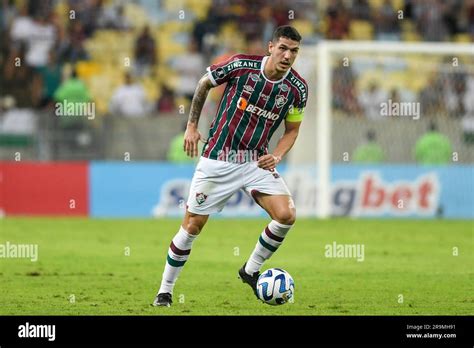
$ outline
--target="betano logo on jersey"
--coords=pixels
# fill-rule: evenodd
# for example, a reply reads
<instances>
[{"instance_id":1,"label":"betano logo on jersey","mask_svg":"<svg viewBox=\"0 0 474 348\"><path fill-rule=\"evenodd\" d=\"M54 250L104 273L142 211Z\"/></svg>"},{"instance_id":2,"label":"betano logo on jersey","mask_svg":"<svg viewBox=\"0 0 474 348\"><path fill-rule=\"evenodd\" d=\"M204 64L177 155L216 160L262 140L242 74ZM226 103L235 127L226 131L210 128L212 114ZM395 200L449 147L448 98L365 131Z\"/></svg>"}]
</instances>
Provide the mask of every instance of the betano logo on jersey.
<instances>
[{"instance_id":1,"label":"betano logo on jersey","mask_svg":"<svg viewBox=\"0 0 474 348\"><path fill-rule=\"evenodd\" d=\"M273 113L264 109L258 107L252 104L248 103L248 100L242 97L240 97L237 103L237 107L241 110L243 110L257 115L268 119L274 120L274 121L278 119L279 115L280 114Z\"/></svg>"}]
</instances>

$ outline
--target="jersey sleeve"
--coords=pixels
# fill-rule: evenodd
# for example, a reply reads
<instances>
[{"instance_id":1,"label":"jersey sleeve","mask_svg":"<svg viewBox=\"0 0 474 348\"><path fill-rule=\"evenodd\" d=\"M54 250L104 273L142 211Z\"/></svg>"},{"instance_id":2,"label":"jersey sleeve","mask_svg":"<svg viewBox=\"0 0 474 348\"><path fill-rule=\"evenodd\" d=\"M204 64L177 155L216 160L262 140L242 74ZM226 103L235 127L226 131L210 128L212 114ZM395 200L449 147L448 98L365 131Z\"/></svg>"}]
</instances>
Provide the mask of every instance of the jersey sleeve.
<instances>
[{"instance_id":1,"label":"jersey sleeve","mask_svg":"<svg viewBox=\"0 0 474 348\"><path fill-rule=\"evenodd\" d=\"M303 120L305 107L306 107L307 97L307 93L308 89L305 81L303 81L302 87L297 89L296 97L292 106L291 106L287 115L285 118L287 122L300 122Z\"/></svg>"},{"instance_id":2,"label":"jersey sleeve","mask_svg":"<svg viewBox=\"0 0 474 348\"><path fill-rule=\"evenodd\" d=\"M303 120L304 112L304 108L298 108L293 106L291 107L290 107L289 111L286 117L286 121L291 122L300 122Z\"/></svg>"},{"instance_id":3,"label":"jersey sleeve","mask_svg":"<svg viewBox=\"0 0 474 348\"><path fill-rule=\"evenodd\" d=\"M242 68L240 63L242 56L240 55L235 55L225 61L221 62L212 65L207 68L208 75L213 85L216 86L220 85L229 81L233 78L237 76L239 72Z\"/></svg>"}]
</instances>

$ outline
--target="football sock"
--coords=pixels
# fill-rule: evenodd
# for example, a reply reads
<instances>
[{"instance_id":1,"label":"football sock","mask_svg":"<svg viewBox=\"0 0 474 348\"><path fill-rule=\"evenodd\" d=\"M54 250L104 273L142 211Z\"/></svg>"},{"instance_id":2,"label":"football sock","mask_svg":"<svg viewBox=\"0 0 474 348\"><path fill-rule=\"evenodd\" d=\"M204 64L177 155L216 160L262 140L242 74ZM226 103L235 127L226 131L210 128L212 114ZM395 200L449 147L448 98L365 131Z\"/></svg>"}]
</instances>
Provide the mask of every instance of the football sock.
<instances>
[{"instance_id":1,"label":"football sock","mask_svg":"<svg viewBox=\"0 0 474 348\"><path fill-rule=\"evenodd\" d=\"M173 289L177 279L182 269L190 254L192 245L197 235L191 235L181 226L180 229L173 239L168 250L168 253L164 271L162 276L162 280L159 293L173 293Z\"/></svg>"},{"instance_id":2,"label":"football sock","mask_svg":"<svg viewBox=\"0 0 474 348\"><path fill-rule=\"evenodd\" d=\"M245 272L251 275L260 270L265 260L269 259L282 243L287 233L293 225L285 225L273 220L264 230L260 236L254 250L246 264L245 268Z\"/></svg>"}]
</instances>

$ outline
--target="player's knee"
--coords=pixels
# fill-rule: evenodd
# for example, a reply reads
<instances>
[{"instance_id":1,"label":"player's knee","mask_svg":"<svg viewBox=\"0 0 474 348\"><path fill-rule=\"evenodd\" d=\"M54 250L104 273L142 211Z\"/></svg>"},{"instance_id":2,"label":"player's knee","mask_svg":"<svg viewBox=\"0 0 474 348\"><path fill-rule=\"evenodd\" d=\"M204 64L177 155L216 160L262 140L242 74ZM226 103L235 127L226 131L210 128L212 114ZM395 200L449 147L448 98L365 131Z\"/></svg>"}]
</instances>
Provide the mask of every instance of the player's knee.
<instances>
[{"instance_id":1,"label":"player's knee","mask_svg":"<svg viewBox=\"0 0 474 348\"><path fill-rule=\"evenodd\" d=\"M197 235L201 232L207 220L200 217L195 216L188 219L187 218L183 226L189 234L193 235Z\"/></svg>"},{"instance_id":2,"label":"player's knee","mask_svg":"<svg viewBox=\"0 0 474 348\"><path fill-rule=\"evenodd\" d=\"M287 210L282 210L277 212L275 217L274 218L276 221L282 224L288 225L292 225L295 223L296 219L296 210L294 209L285 209Z\"/></svg>"},{"instance_id":3,"label":"player's knee","mask_svg":"<svg viewBox=\"0 0 474 348\"><path fill-rule=\"evenodd\" d=\"M195 221L189 221L184 227L187 232L192 235L198 235L201 231L203 227L200 223L198 223Z\"/></svg>"},{"instance_id":4,"label":"player's knee","mask_svg":"<svg viewBox=\"0 0 474 348\"><path fill-rule=\"evenodd\" d=\"M208 218L208 216L195 214L188 211L187 211L185 215L184 219L182 223L182 226L189 234L194 235L198 235L201 231L206 223Z\"/></svg>"}]
</instances>

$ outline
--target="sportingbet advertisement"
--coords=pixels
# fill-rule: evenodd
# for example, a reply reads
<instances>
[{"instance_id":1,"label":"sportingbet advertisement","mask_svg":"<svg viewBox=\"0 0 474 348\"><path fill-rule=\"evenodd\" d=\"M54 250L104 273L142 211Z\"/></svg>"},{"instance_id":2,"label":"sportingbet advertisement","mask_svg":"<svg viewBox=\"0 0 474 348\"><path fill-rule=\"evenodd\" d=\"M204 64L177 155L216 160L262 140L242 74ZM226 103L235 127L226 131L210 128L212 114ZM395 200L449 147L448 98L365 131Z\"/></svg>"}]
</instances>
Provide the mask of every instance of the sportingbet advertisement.
<instances>
[{"instance_id":1,"label":"sportingbet advertisement","mask_svg":"<svg viewBox=\"0 0 474 348\"><path fill-rule=\"evenodd\" d=\"M79 215L103 218L108 217L178 217L183 215L194 169L194 165L174 165L163 163L125 163L97 162L40 164L36 163L5 163L1 164L0 199L0 212L7 215ZM453 218L474 219L474 166L464 165L444 167L427 167L403 165L366 166L344 165L334 165L332 169L331 208L332 216L423 218ZM290 167L282 166L279 170L285 179L292 193L299 216L314 216L317 208L317 172L315 166ZM239 191L228 201L224 210L215 216L230 217L252 217L265 216L263 211L244 191Z\"/></svg>"},{"instance_id":2,"label":"sportingbet advertisement","mask_svg":"<svg viewBox=\"0 0 474 348\"><path fill-rule=\"evenodd\" d=\"M471 208L474 204L473 185L474 166L428 167L401 165L373 166L375 167L336 165L332 167L331 208L333 216L374 217L402 217L425 218L441 217L450 218L474 218L474 213ZM174 166L164 164L115 164L92 162L90 169L90 215L96 217L149 217L183 216L194 166L190 165ZM296 207L300 216L314 216L316 211L317 194L317 169L308 167L290 168L283 166L279 170L285 179L293 195ZM261 216L265 214L255 202L242 191L238 191L228 202L224 210L217 215L228 217Z\"/></svg>"}]
</instances>

